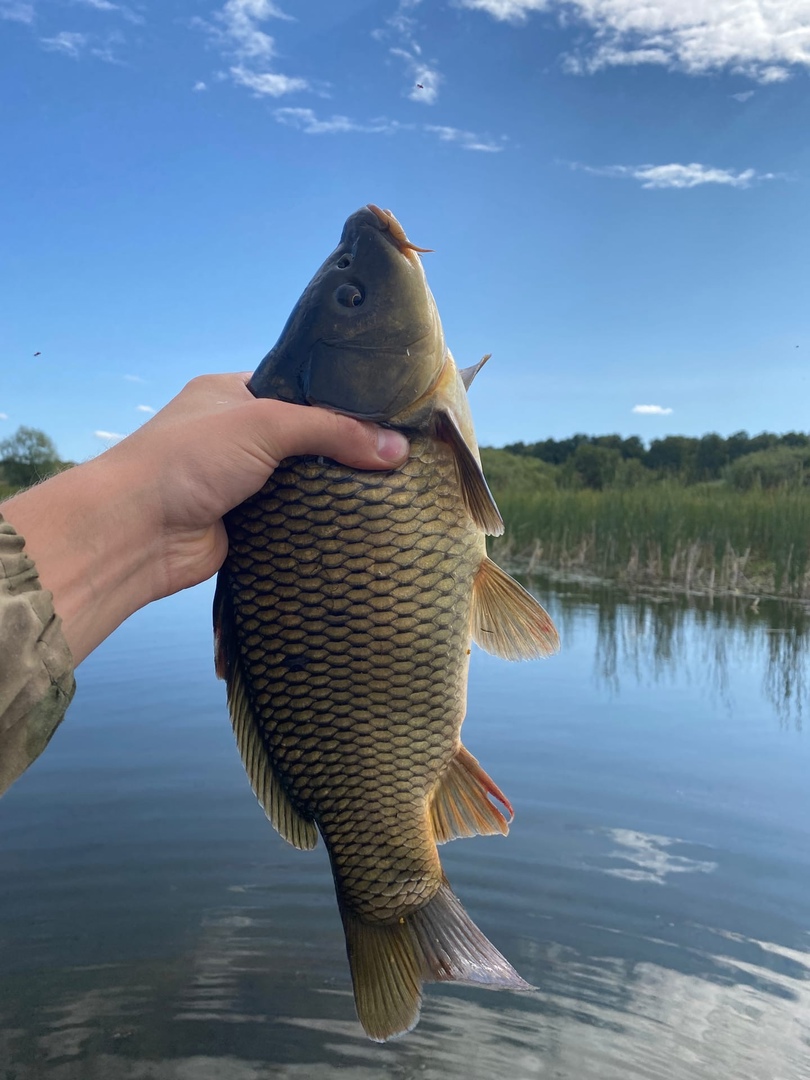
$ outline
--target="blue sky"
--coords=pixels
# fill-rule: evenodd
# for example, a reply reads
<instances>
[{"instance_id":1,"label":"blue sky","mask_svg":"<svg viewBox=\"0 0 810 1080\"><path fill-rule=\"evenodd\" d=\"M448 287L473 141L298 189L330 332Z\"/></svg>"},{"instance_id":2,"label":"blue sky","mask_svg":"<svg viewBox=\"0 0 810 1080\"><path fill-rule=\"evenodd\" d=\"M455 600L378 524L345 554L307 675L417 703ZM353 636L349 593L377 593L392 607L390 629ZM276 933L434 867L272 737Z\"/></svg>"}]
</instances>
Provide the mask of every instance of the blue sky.
<instances>
[{"instance_id":1,"label":"blue sky","mask_svg":"<svg viewBox=\"0 0 810 1080\"><path fill-rule=\"evenodd\" d=\"M274 342L299 293L338 238L345 217L369 200L392 209L416 243L436 250L424 260L450 346L461 365L494 354L471 394L482 445L576 433L660 434L810 429L810 83L810 0L402 0L222 1L0 0L0 214L0 439L24 423L48 431L64 456L81 461L139 425L198 372L252 369Z\"/></svg>"}]
</instances>

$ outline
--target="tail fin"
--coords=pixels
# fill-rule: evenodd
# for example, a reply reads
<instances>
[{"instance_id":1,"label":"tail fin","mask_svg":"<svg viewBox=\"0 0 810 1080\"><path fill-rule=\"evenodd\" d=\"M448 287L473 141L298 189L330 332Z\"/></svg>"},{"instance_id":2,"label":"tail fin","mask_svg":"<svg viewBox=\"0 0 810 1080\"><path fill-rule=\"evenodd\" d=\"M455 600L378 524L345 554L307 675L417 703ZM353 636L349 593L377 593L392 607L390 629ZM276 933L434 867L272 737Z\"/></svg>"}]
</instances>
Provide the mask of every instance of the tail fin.
<instances>
[{"instance_id":1,"label":"tail fin","mask_svg":"<svg viewBox=\"0 0 810 1080\"><path fill-rule=\"evenodd\" d=\"M447 884L442 884L437 893L425 906L394 923L378 924L366 922L346 911L342 912L358 1017L368 1037L378 1043L409 1032L418 1022L422 998L421 987L423 982L451 981L517 990L531 989L471 920Z\"/></svg>"}]
</instances>

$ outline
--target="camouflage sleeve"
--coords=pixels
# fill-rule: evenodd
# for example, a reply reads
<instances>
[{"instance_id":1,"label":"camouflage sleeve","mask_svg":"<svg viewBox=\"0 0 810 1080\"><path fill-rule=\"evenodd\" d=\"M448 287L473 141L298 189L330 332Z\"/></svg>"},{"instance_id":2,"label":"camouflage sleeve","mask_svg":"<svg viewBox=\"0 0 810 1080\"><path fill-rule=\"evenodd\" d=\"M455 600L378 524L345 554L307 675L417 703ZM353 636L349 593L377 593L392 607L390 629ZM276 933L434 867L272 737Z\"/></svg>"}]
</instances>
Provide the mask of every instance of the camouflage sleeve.
<instances>
[{"instance_id":1,"label":"camouflage sleeve","mask_svg":"<svg viewBox=\"0 0 810 1080\"><path fill-rule=\"evenodd\" d=\"M42 752L62 719L75 691L72 656L61 630L61 619L54 613L52 593L42 588L33 561L23 552L24 540L0 515L0 796Z\"/></svg>"}]
</instances>

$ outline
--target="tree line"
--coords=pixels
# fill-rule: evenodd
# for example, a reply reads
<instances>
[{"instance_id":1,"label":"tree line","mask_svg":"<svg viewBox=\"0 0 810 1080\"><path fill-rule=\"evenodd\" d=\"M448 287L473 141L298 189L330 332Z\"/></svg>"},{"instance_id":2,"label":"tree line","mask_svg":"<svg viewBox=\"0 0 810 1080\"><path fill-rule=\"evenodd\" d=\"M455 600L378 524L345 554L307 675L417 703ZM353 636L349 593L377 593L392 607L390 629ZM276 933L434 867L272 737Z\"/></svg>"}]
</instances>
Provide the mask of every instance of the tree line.
<instances>
[{"instance_id":1,"label":"tree line","mask_svg":"<svg viewBox=\"0 0 810 1080\"><path fill-rule=\"evenodd\" d=\"M780 434L765 432L752 436L742 430L725 438L714 432L698 438L676 435L652 440L647 447L639 436L576 434L563 440L547 439L532 443L517 442L505 446L501 452L489 451L487 469L503 475L498 478L503 482L521 480L521 486L583 487L598 490L614 487L630 487L670 479L687 485L723 481L735 489L810 486L810 434L795 432ZM26 487L72 464L61 459L51 438L39 429L22 426L10 437L0 442L0 493Z\"/></svg>"},{"instance_id":2,"label":"tree line","mask_svg":"<svg viewBox=\"0 0 810 1080\"><path fill-rule=\"evenodd\" d=\"M637 435L624 438L617 434L598 436L578 434L562 440L548 439L532 443L516 442L503 447L512 455L533 458L552 466L558 486L580 486L598 489L614 486L630 486L667 479L689 484L725 481L737 489L746 490L756 486L769 487L810 483L810 435L799 432L780 434L765 432L752 436L744 430L725 437L713 432L699 438L677 435L652 440L648 447Z\"/></svg>"}]
</instances>

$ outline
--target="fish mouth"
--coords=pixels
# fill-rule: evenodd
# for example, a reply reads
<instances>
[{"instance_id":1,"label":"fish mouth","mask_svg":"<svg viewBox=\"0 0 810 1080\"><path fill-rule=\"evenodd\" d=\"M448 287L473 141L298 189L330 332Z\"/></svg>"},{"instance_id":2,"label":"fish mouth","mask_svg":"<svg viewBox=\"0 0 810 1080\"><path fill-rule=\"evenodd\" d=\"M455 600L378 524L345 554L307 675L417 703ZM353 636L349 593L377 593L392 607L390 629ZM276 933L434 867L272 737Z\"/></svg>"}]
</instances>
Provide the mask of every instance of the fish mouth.
<instances>
[{"instance_id":1,"label":"fish mouth","mask_svg":"<svg viewBox=\"0 0 810 1080\"><path fill-rule=\"evenodd\" d=\"M404 229L392 212L387 209L383 210L374 204L369 203L366 208L374 214L380 229L405 257L418 262L417 253L430 253L434 250L420 247L412 243L407 237Z\"/></svg>"}]
</instances>

